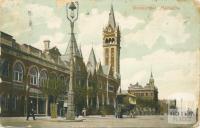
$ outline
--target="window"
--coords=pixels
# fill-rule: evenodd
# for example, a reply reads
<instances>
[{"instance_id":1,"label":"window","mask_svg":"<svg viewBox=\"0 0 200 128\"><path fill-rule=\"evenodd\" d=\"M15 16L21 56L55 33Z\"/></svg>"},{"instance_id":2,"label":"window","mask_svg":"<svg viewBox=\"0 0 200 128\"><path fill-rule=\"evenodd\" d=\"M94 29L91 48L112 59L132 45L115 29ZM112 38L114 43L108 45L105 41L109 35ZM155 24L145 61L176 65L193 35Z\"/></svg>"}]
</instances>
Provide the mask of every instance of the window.
<instances>
[{"instance_id":1,"label":"window","mask_svg":"<svg viewBox=\"0 0 200 128\"><path fill-rule=\"evenodd\" d=\"M65 84L65 80L64 76L61 75L60 78L61 83L64 84ZM81 85L81 80L79 80L79 85Z\"/></svg>"},{"instance_id":2,"label":"window","mask_svg":"<svg viewBox=\"0 0 200 128\"><path fill-rule=\"evenodd\" d=\"M36 68L34 66L32 69L31 67L30 74L30 84L34 85L38 85L38 73Z\"/></svg>"},{"instance_id":3,"label":"window","mask_svg":"<svg viewBox=\"0 0 200 128\"><path fill-rule=\"evenodd\" d=\"M13 96L11 100L12 100L13 106L13 110L17 110L17 96Z\"/></svg>"},{"instance_id":4,"label":"window","mask_svg":"<svg viewBox=\"0 0 200 128\"><path fill-rule=\"evenodd\" d=\"M47 75L46 71L41 71L40 76L40 86L43 86L47 80Z\"/></svg>"},{"instance_id":5,"label":"window","mask_svg":"<svg viewBox=\"0 0 200 128\"><path fill-rule=\"evenodd\" d=\"M114 48L111 48L111 66L113 73L114 71Z\"/></svg>"},{"instance_id":6,"label":"window","mask_svg":"<svg viewBox=\"0 0 200 128\"><path fill-rule=\"evenodd\" d=\"M108 91L111 92L113 92L114 91L114 87L111 85L108 86Z\"/></svg>"},{"instance_id":7,"label":"window","mask_svg":"<svg viewBox=\"0 0 200 128\"><path fill-rule=\"evenodd\" d=\"M109 50L110 49L106 48L105 53L105 64L108 65L109 61Z\"/></svg>"},{"instance_id":8,"label":"window","mask_svg":"<svg viewBox=\"0 0 200 128\"><path fill-rule=\"evenodd\" d=\"M102 83L100 83L99 88L102 89Z\"/></svg>"},{"instance_id":9,"label":"window","mask_svg":"<svg viewBox=\"0 0 200 128\"><path fill-rule=\"evenodd\" d=\"M22 82L23 80L23 68L22 64L18 62L18 63L15 64L13 72L14 74L14 79L15 81L19 81Z\"/></svg>"},{"instance_id":10,"label":"window","mask_svg":"<svg viewBox=\"0 0 200 128\"><path fill-rule=\"evenodd\" d=\"M2 73L4 77L8 77L9 73L9 65L8 61L4 61L2 71Z\"/></svg>"}]
</instances>

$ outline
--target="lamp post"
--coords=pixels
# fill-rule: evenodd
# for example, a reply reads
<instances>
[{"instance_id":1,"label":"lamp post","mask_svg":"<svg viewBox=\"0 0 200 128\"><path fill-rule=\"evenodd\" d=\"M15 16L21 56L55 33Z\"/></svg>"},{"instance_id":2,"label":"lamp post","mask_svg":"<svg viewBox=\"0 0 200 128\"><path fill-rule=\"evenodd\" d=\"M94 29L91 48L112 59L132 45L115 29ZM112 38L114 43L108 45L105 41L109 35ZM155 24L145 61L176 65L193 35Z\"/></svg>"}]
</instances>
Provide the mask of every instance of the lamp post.
<instances>
[{"instance_id":1,"label":"lamp post","mask_svg":"<svg viewBox=\"0 0 200 128\"><path fill-rule=\"evenodd\" d=\"M28 113L28 109L29 97L29 85L27 83L26 88L26 116Z\"/></svg>"},{"instance_id":2,"label":"lamp post","mask_svg":"<svg viewBox=\"0 0 200 128\"><path fill-rule=\"evenodd\" d=\"M70 75L69 88L68 92L67 109L67 114L64 115L66 115L66 119L69 120L73 120L75 119L74 102L74 96L73 87L75 83L74 68L73 52L73 45L71 45L70 48ZM73 36L74 38L74 23L78 18L78 12L79 6L78 2L71 2L66 5L67 18L70 22L71 30L71 39L72 39ZM68 42L73 44L75 42ZM71 40L70 41L74 41L75 40Z\"/></svg>"}]
</instances>

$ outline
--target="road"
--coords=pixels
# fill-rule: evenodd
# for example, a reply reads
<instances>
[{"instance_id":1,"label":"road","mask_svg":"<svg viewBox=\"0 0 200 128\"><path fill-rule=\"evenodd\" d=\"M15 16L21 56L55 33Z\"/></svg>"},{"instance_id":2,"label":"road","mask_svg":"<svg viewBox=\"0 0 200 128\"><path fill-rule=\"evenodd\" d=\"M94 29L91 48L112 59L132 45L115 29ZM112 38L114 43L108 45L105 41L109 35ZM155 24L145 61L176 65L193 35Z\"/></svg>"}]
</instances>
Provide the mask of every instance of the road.
<instances>
[{"instance_id":1,"label":"road","mask_svg":"<svg viewBox=\"0 0 200 128\"><path fill-rule=\"evenodd\" d=\"M117 119L113 117L115 116L107 116L103 117L99 116L88 116L81 122L66 122L54 120L53 121L50 119L45 117L45 118L39 117L34 121L31 119L28 121L25 120L25 117L16 117L18 118L10 117L5 117L7 118L1 117L0 120L0 128L89 128L98 127L102 128L106 127L111 128L125 128L123 127L130 128L139 128L143 127L150 128L189 128L193 126L191 125L185 125L169 124L167 121L167 117L163 116L138 116L134 118L127 118Z\"/></svg>"}]
</instances>

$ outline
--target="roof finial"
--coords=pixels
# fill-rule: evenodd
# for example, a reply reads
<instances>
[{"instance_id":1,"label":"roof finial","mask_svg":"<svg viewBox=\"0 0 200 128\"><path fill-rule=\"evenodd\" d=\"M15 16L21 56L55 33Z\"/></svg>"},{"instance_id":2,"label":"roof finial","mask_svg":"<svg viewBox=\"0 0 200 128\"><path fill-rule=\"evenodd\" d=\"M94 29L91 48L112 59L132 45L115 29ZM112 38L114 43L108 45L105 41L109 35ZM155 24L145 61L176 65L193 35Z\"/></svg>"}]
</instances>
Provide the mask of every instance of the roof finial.
<instances>
[{"instance_id":1,"label":"roof finial","mask_svg":"<svg viewBox=\"0 0 200 128\"><path fill-rule=\"evenodd\" d=\"M152 64L151 67L151 78L153 78L152 68Z\"/></svg>"}]
</instances>

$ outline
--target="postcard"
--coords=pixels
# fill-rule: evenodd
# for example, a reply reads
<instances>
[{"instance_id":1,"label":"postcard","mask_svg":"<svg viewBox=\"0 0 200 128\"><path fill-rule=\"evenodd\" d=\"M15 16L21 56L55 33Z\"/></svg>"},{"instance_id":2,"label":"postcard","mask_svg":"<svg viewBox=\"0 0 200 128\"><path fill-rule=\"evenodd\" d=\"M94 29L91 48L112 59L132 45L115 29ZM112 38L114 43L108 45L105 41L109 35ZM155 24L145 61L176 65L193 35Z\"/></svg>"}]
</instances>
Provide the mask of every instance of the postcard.
<instances>
[{"instance_id":1,"label":"postcard","mask_svg":"<svg viewBox=\"0 0 200 128\"><path fill-rule=\"evenodd\" d=\"M119 128L128 127L132 128L137 127L155 128L166 127L196 128L200 127L200 54L200 0L47 0L0 0L0 128L29 128L59 128L70 127L79 128L108 127Z\"/></svg>"}]
</instances>

